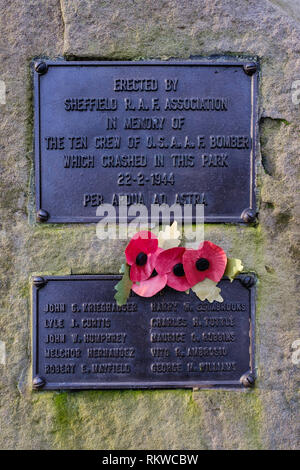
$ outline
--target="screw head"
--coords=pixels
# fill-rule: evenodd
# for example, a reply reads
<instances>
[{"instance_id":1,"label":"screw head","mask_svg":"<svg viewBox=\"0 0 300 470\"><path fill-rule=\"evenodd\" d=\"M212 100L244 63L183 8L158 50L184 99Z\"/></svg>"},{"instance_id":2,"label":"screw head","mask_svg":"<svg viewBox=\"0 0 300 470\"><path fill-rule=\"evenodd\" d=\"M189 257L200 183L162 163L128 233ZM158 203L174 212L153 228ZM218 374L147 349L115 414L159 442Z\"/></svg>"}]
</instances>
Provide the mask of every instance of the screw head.
<instances>
[{"instance_id":1,"label":"screw head","mask_svg":"<svg viewBox=\"0 0 300 470\"><path fill-rule=\"evenodd\" d=\"M252 372L244 374L241 378L240 381L245 388L250 388L254 387L255 383L255 377Z\"/></svg>"},{"instance_id":2,"label":"screw head","mask_svg":"<svg viewBox=\"0 0 300 470\"><path fill-rule=\"evenodd\" d=\"M32 283L33 281L34 287L35 285L38 289L39 288L43 287L46 283L45 279L43 277L37 276L35 278L34 276Z\"/></svg>"},{"instance_id":3,"label":"screw head","mask_svg":"<svg viewBox=\"0 0 300 470\"><path fill-rule=\"evenodd\" d=\"M33 389L37 389L36 390L40 389L46 384L46 380L44 378L40 376L37 376L33 378L32 385Z\"/></svg>"},{"instance_id":4,"label":"screw head","mask_svg":"<svg viewBox=\"0 0 300 470\"><path fill-rule=\"evenodd\" d=\"M40 209L37 213L36 217L38 222L45 222L47 221L49 217L49 213L46 211L42 209Z\"/></svg>"},{"instance_id":5,"label":"screw head","mask_svg":"<svg viewBox=\"0 0 300 470\"><path fill-rule=\"evenodd\" d=\"M247 288L251 288L254 284L255 286L256 281L255 277L252 275L245 275L241 277L240 280L243 286Z\"/></svg>"},{"instance_id":6,"label":"screw head","mask_svg":"<svg viewBox=\"0 0 300 470\"><path fill-rule=\"evenodd\" d=\"M248 75L250 76L254 74L257 70L257 64L255 63L248 63L243 66L243 68L244 72Z\"/></svg>"},{"instance_id":7,"label":"screw head","mask_svg":"<svg viewBox=\"0 0 300 470\"><path fill-rule=\"evenodd\" d=\"M251 223L255 222L256 218L256 213L253 209L249 208L247 208L242 212L241 217L245 223Z\"/></svg>"},{"instance_id":8,"label":"screw head","mask_svg":"<svg viewBox=\"0 0 300 470\"><path fill-rule=\"evenodd\" d=\"M46 73L48 69L48 65L43 61L39 61L34 64L34 68L36 72L40 75L42 75Z\"/></svg>"}]
</instances>

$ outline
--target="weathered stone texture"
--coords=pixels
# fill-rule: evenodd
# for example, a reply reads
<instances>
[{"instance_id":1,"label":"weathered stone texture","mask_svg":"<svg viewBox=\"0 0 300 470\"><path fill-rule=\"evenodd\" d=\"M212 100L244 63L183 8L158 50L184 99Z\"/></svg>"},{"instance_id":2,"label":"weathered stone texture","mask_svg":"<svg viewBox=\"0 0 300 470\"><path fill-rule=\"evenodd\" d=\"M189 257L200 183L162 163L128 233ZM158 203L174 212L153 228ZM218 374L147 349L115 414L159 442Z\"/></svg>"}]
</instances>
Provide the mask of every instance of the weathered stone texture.
<instances>
[{"instance_id":1,"label":"weathered stone texture","mask_svg":"<svg viewBox=\"0 0 300 470\"><path fill-rule=\"evenodd\" d=\"M291 344L298 338L296 274L299 257L298 227L299 211L299 172L297 168L299 153L299 105L293 103L291 89L294 80L300 80L300 29L298 1L212 0L122 0L109 1L87 0L22 0L18 2L2 0L0 60L0 79L6 83L6 104L1 104L0 136L1 248L1 291L0 340L6 343L6 366L0 365L0 448L8 448L151 449L216 449L297 448L297 397L296 378L300 368L291 361ZM34 221L34 201L32 135L33 114L30 63L34 56L101 59L181 58L215 55L258 57L261 65L260 90L260 135L261 153L258 157L258 201L260 205L259 225L252 227L215 225L206 227L206 238L222 245L231 256L241 257L246 269L256 271L259 279L257 306L257 387L251 392L191 391L92 391L72 393L48 392L32 393L30 387L30 278L33 273L92 273L117 272L125 243L105 242L96 239L95 226L37 226Z\"/></svg>"}]
</instances>

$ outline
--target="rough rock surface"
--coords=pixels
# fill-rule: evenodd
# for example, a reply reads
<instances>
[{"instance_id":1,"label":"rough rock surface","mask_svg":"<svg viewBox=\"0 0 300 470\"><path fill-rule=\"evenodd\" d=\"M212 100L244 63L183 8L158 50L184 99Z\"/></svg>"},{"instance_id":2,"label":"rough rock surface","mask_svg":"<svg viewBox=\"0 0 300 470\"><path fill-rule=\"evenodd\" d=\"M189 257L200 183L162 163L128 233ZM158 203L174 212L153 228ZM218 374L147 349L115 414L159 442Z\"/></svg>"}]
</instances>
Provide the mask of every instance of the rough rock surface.
<instances>
[{"instance_id":1,"label":"rough rock surface","mask_svg":"<svg viewBox=\"0 0 300 470\"><path fill-rule=\"evenodd\" d=\"M2 0L0 60L0 79L6 84L6 104L0 104L1 112L0 128L1 254L0 281L1 285L0 340L5 343L6 355L5 366L0 359L0 448L14 449L140 449L289 449L297 447L297 397L296 378L300 368L291 361L291 345L299 336L297 325L297 263L299 259L298 225L299 213L297 167L299 155L299 116L300 104L292 101L292 85L300 76L300 31L298 2L294 0L238 0L117 0L113 2L102 0L19 0L17 7L15 1ZM117 271L124 245L114 242L104 243L97 239L94 226L41 226L34 223L33 153L32 149L33 117L30 63L34 57L56 57L101 59L182 58L214 55L258 56L261 66L260 95L260 136L261 152L257 164L258 201L260 205L259 224L255 227L213 225L206 228L206 238L223 245L229 254L241 257L247 270L256 271L259 279L257 305L257 335L256 350L258 378L256 388L249 392L223 391L124 391L46 392L32 393L30 383L30 278L33 273L100 273Z\"/></svg>"}]
</instances>

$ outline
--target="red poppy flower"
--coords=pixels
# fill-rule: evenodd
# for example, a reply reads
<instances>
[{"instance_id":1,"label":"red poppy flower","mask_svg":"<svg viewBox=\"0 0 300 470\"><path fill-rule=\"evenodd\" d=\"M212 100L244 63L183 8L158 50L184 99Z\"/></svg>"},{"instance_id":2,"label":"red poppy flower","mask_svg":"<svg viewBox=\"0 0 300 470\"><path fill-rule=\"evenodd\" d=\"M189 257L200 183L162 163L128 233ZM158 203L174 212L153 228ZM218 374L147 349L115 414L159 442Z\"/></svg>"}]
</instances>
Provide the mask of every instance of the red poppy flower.
<instances>
[{"instance_id":1,"label":"red poppy flower","mask_svg":"<svg viewBox=\"0 0 300 470\"><path fill-rule=\"evenodd\" d=\"M131 266L130 271L130 279L134 282L140 282L149 278L154 270L158 246L158 238L149 231L141 231L136 233L130 241L125 250L126 261Z\"/></svg>"},{"instance_id":2,"label":"red poppy flower","mask_svg":"<svg viewBox=\"0 0 300 470\"><path fill-rule=\"evenodd\" d=\"M181 247L177 247L168 249L161 252L157 257L155 268L159 275L167 275L167 285L178 291L185 291L191 287L191 286L186 277L183 265L183 256L186 250L185 248Z\"/></svg>"},{"instance_id":3,"label":"red poppy flower","mask_svg":"<svg viewBox=\"0 0 300 470\"><path fill-rule=\"evenodd\" d=\"M166 286L167 280L167 275L161 275L154 271L153 277L151 277L145 281L141 281L139 284L133 283L132 288L133 291L140 296L145 297L151 297L158 293L160 291Z\"/></svg>"},{"instance_id":4,"label":"red poppy flower","mask_svg":"<svg viewBox=\"0 0 300 470\"><path fill-rule=\"evenodd\" d=\"M208 278L217 283L222 277L226 268L227 260L225 252L218 246L209 241L206 241L199 246L198 250L186 250L183 256L183 264L187 279L192 286L202 281L206 278Z\"/></svg>"}]
</instances>

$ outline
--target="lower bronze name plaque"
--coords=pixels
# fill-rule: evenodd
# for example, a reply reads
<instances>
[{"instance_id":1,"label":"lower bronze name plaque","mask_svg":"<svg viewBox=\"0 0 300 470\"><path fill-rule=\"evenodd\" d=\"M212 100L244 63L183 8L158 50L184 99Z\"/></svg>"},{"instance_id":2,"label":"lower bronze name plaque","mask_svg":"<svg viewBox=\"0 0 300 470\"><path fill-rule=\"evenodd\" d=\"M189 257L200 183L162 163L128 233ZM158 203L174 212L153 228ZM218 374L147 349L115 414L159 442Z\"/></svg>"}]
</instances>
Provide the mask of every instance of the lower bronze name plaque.
<instances>
[{"instance_id":1,"label":"lower bronze name plaque","mask_svg":"<svg viewBox=\"0 0 300 470\"><path fill-rule=\"evenodd\" d=\"M200 301L192 291L188 294L166 289L149 300L132 294L125 306L118 307L113 299L115 282L122 276L107 275L57 276L37 277L33 278L33 388L38 389L90 389L143 388L246 387L254 384L254 327L254 276L240 276L232 282L226 279L220 281L224 303Z\"/></svg>"},{"instance_id":2,"label":"lower bronze name plaque","mask_svg":"<svg viewBox=\"0 0 300 470\"><path fill-rule=\"evenodd\" d=\"M146 206L148 214L143 214L144 219L154 220L159 206L178 206L178 210L190 204L192 212L190 218L195 221L196 205L205 205L205 222L252 222L255 218L255 153L257 118L256 94L258 74L256 64L229 60L202 61L96 62L37 61L34 67L35 91L35 158L37 213L38 221L52 223L77 222L98 222L105 214L96 208L109 204L112 208L107 217L114 223L125 217L119 206L131 207L136 204ZM127 217L136 217L133 208Z\"/></svg>"}]
</instances>

